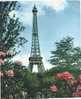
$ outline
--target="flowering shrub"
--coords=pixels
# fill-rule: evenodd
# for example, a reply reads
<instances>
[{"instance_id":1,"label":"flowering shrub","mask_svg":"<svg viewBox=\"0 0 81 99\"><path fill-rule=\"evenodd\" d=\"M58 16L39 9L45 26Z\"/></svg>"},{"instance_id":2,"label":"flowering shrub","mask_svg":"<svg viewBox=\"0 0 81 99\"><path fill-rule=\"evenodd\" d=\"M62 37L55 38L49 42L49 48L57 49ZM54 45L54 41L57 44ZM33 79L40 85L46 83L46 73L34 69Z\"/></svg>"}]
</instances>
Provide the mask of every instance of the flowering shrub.
<instances>
[{"instance_id":1,"label":"flowering shrub","mask_svg":"<svg viewBox=\"0 0 81 99\"><path fill-rule=\"evenodd\" d=\"M61 80L61 81L63 84L64 89L63 90L67 92L70 92L70 96L76 96L74 97L79 96L77 97L81 96L81 74L78 76L76 80L74 79L72 74L70 72L66 71L66 72L57 73L56 75L56 79ZM59 90L61 87L63 86L59 86ZM66 94L61 94L64 95Z\"/></svg>"},{"instance_id":2,"label":"flowering shrub","mask_svg":"<svg viewBox=\"0 0 81 99\"><path fill-rule=\"evenodd\" d=\"M4 59L9 56L12 56L16 54L13 52L8 52L10 51L6 52L0 51L0 66L4 65L5 63ZM14 71L12 70L8 70L6 74L8 77L13 77L14 75ZM0 71L0 78L4 76L2 75L4 75L2 71Z\"/></svg>"},{"instance_id":3,"label":"flowering shrub","mask_svg":"<svg viewBox=\"0 0 81 99\"><path fill-rule=\"evenodd\" d=\"M0 68L1 66L0 72L1 86L1 97L5 97L2 99L10 99L10 95L11 97L13 94L13 98L15 94L20 94L20 92L23 86L23 80L22 82L23 77L21 71L22 73L22 68L19 67L23 67L20 65L23 64L19 61L14 62L16 63L12 62L12 60L10 60L15 54L15 52L8 51L2 52L4 51L0 51Z\"/></svg>"},{"instance_id":4,"label":"flowering shrub","mask_svg":"<svg viewBox=\"0 0 81 99\"><path fill-rule=\"evenodd\" d=\"M61 85L63 86L59 86L59 84L56 82L54 83L56 84L52 84L49 88L51 90L49 90L51 93L51 95L56 95L60 93L60 94L59 96L65 97L67 93L67 96L72 96L76 97L79 96L77 97L81 96L81 74L76 78L78 79L74 79L74 77L71 72L65 71L66 72L61 72L56 74L56 78L55 81L61 80L60 81L59 83L61 83L60 85ZM16 78L17 80L16 76L17 78L18 76L18 80L20 76L20 80L23 76L21 78L21 76L23 73L20 74L20 73L22 69L19 70L19 64L20 65L22 65L22 62L18 61L15 61L13 65L12 63L12 65L17 66L18 64L18 66L15 70L14 68L16 67L12 68L12 67L11 64L9 64L11 67L10 67L6 69L5 68L5 72L3 69L1 69L0 74L0 79L2 79L3 86L6 85L10 88L12 88L11 90L12 92L13 86L18 83L19 84L19 79L18 82L16 84L14 78L15 79ZM10 57L16 54L13 52L11 52L7 51L9 52L4 52L0 51L0 64L1 68L6 67L5 63L6 64L5 58L9 56ZM19 86L18 89L19 87L20 89L20 85L17 85ZM7 65L8 67L8 63ZM12 83L14 82L14 84ZM4 90L3 91L4 93ZM60 92L59 91L60 89Z\"/></svg>"}]
</instances>

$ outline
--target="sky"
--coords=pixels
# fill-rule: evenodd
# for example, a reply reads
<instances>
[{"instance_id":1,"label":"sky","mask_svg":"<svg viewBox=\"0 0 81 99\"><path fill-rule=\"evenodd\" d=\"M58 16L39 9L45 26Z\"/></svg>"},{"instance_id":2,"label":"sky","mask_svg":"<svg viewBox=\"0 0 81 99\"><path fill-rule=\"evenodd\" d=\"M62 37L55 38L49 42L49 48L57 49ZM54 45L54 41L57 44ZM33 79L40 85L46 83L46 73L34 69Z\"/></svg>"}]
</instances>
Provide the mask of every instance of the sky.
<instances>
[{"instance_id":1,"label":"sky","mask_svg":"<svg viewBox=\"0 0 81 99\"><path fill-rule=\"evenodd\" d=\"M13 13L15 13L17 18L18 16L21 22L22 22L25 27L25 30L20 34L24 37L29 41L25 44L25 46L21 48L21 53L19 55L15 56L13 60L18 60L22 61L23 65L29 66L28 65L28 58L30 55L31 47L32 29L32 9L34 5L35 4L36 4L38 11L38 29L40 46L41 52L41 56L43 57L43 61L45 68L45 69L49 69L53 67L48 61L49 60L51 55L50 51L55 50L55 42L59 41L65 37L68 36L70 36L74 38L74 45L76 46L80 46L80 1L78 0L27 0L23 1L19 1L20 5L21 6L19 10L15 11L13 11L10 13L10 17L12 17ZM35 68L36 70L36 67Z\"/></svg>"}]
</instances>

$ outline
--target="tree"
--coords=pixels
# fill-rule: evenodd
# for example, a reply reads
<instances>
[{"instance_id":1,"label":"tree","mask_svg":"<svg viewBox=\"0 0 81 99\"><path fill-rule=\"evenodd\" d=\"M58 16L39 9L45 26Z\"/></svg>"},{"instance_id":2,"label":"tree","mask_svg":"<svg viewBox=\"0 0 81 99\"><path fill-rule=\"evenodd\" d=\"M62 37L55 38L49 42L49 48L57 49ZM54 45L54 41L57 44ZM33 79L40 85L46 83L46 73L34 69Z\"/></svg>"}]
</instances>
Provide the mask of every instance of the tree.
<instances>
[{"instance_id":1,"label":"tree","mask_svg":"<svg viewBox=\"0 0 81 99\"><path fill-rule=\"evenodd\" d=\"M12 18L10 18L9 13L14 10L17 10L18 6L18 2L14 1L8 1L6 2L0 2L0 64L1 68L0 71L1 87L1 98L4 99L9 99L9 97L11 94L14 98L16 92L21 90L23 82L21 78L22 78L22 72L23 70L20 72L21 69L18 69L16 73L17 66L15 69L14 67L18 65L14 65L11 60L12 57L16 55L15 53L17 46L22 46L27 40L25 38L21 37L20 33L24 30L24 26L22 24L19 20L19 19L15 17L15 16L14 14ZM18 74L18 73L20 73L20 79ZM18 66L19 68L19 65ZM15 75L16 74L18 75ZM21 81L18 81L19 80Z\"/></svg>"},{"instance_id":2,"label":"tree","mask_svg":"<svg viewBox=\"0 0 81 99\"><path fill-rule=\"evenodd\" d=\"M13 49L18 45L21 45L26 42L26 39L20 36L20 31L21 33L24 29L24 28L21 23L17 17L16 19L14 14L12 19L11 17L10 19L9 14L10 12L17 9L18 7L18 3L15 1L11 1L13 2L6 1L8 2L0 2L0 50L3 51L7 51Z\"/></svg>"},{"instance_id":3,"label":"tree","mask_svg":"<svg viewBox=\"0 0 81 99\"><path fill-rule=\"evenodd\" d=\"M63 66L69 66L80 63L81 59L81 49L78 47L74 47L73 40L73 38L71 37L65 37L67 38L62 38L64 39L60 40L60 42L56 42L55 45L56 43L56 50L55 51L51 51L52 56L50 58L50 63L54 65L63 65L61 66L65 65Z\"/></svg>"},{"instance_id":4,"label":"tree","mask_svg":"<svg viewBox=\"0 0 81 99\"><path fill-rule=\"evenodd\" d=\"M81 68L81 48L80 47L76 47L75 49L74 47L73 53L73 57L72 57L74 65L73 63L74 67L75 66L79 65L78 66L77 68Z\"/></svg>"}]
</instances>

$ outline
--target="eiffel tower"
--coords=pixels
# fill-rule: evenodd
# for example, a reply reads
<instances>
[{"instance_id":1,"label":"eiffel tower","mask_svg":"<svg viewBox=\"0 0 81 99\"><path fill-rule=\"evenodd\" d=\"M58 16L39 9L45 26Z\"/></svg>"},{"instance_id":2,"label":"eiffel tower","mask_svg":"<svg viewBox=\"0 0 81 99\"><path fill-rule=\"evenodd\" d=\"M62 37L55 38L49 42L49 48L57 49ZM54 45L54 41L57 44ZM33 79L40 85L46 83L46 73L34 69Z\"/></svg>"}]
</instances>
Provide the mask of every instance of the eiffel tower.
<instances>
[{"instance_id":1,"label":"eiffel tower","mask_svg":"<svg viewBox=\"0 0 81 99\"><path fill-rule=\"evenodd\" d=\"M36 7L35 4L32 11L33 15L33 21L32 34L32 40L31 53L29 59L29 68L28 69L32 72L34 64L35 65L37 65L38 71L38 73L41 73L45 71L44 64L43 66L42 58L40 52L39 39L38 34L38 30L37 17L37 12L38 12Z\"/></svg>"}]
</instances>

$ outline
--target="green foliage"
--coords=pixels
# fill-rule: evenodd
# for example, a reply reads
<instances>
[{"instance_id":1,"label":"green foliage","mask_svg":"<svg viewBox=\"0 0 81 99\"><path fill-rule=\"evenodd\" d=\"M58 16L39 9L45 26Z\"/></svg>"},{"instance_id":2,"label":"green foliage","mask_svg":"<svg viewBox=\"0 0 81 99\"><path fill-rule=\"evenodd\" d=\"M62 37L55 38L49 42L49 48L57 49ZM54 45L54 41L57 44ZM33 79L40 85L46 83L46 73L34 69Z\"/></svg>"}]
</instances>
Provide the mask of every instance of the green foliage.
<instances>
[{"instance_id":1,"label":"green foliage","mask_svg":"<svg viewBox=\"0 0 81 99\"><path fill-rule=\"evenodd\" d=\"M20 31L21 33L24 29L24 28L21 23L17 17L16 19L14 14L12 19L11 17L10 19L9 13L14 10L16 10L17 6L18 8L18 3L16 1L8 2L10 1L6 2L0 2L0 50L5 51L11 50L12 49L19 45L21 45L26 42L26 39L20 36Z\"/></svg>"},{"instance_id":2,"label":"green foliage","mask_svg":"<svg viewBox=\"0 0 81 99\"><path fill-rule=\"evenodd\" d=\"M0 51L6 52L5 53L9 51L13 52L13 51L15 52L17 47L21 46L28 41L23 37L22 37L20 33L23 32L24 28L24 27L21 22L20 22L18 18L14 17L16 16L14 14L12 18L9 16L10 12L17 10L17 9L19 6L17 2L15 1L9 1L5 2L0 2ZM1 59L5 61L5 64L1 67L1 71L4 75L1 79L1 98L8 99L9 99L10 94L11 95L14 96L16 96L14 95L18 93L19 94L23 87L23 74L22 76L23 71L23 67L12 63L11 58L13 57L6 57ZM7 77L6 72L9 70L14 70L15 74L15 76L13 77Z\"/></svg>"},{"instance_id":3,"label":"green foliage","mask_svg":"<svg viewBox=\"0 0 81 99\"><path fill-rule=\"evenodd\" d=\"M80 58L81 60L81 48L79 47L74 47L73 42L73 38L69 37L65 37L67 38L62 38L64 39L60 40L60 42L56 42L56 50L55 51L51 51L52 56L50 58L50 63L54 65L60 66L64 66L62 65L67 66L71 66L75 64L79 65L77 64L81 63L80 60L81 62Z\"/></svg>"},{"instance_id":4,"label":"green foliage","mask_svg":"<svg viewBox=\"0 0 81 99\"><path fill-rule=\"evenodd\" d=\"M56 67L55 67L51 69L47 72L46 73L47 76L50 77L56 75L58 73L67 71L71 72L74 76L76 79L77 77L81 72L81 70L74 68L76 67L70 66L65 66L67 67L62 66L58 66Z\"/></svg>"}]
</instances>

